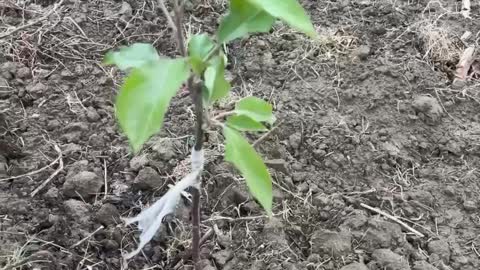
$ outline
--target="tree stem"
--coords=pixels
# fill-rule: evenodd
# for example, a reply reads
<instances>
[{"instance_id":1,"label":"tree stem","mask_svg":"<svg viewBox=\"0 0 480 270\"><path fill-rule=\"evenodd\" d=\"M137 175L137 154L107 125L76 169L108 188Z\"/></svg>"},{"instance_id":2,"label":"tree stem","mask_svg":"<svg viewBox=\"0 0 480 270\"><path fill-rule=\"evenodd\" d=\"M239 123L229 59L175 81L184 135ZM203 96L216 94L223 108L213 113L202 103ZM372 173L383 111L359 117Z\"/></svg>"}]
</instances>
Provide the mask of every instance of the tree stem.
<instances>
[{"instance_id":1,"label":"tree stem","mask_svg":"<svg viewBox=\"0 0 480 270\"><path fill-rule=\"evenodd\" d=\"M196 270L201 270L198 263L200 258L200 216L201 174L197 178L198 185L192 188L192 214L191 212L192 220L192 257L195 269ZM203 149L203 114L202 89L202 83L196 83L194 75L188 77L187 86L195 108L196 125L195 132L195 143L194 150L199 151ZM179 49L183 57L187 57L187 50L182 26L183 22L183 5L179 5L178 0L174 0L174 10L175 16L174 21L176 29L175 33Z\"/></svg>"}]
</instances>

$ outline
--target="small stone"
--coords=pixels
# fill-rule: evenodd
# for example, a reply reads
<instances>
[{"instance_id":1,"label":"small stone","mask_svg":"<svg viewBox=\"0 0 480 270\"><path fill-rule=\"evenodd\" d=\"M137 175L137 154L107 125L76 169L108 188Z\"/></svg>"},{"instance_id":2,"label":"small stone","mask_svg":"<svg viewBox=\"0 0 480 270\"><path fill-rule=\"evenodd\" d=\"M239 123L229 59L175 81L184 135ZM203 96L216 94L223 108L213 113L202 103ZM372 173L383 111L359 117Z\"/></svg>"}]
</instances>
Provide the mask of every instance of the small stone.
<instances>
[{"instance_id":1,"label":"small stone","mask_svg":"<svg viewBox=\"0 0 480 270\"><path fill-rule=\"evenodd\" d=\"M75 78L75 74L66 69L65 69L60 72L60 76L67 80L73 79Z\"/></svg>"},{"instance_id":2,"label":"small stone","mask_svg":"<svg viewBox=\"0 0 480 270\"><path fill-rule=\"evenodd\" d=\"M443 113L443 110L437 99L430 96L424 95L420 95L416 97L415 97L413 101L412 102L412 107L419 113L423 113L433 118L435 118L439 116Z\"/></svg>"},{"instance_id":3,"label":"small stone","mask_svg":"<svg viewBox=\"0 0 480 270\"><path fill-rule=\"evenodd\" d=\"M285 227L281 220L276 218L272 218L268 223L266 223L262 232L263 237L265 242L267 243L267 242L277 247L289 246L286 238Z\"/></svg>"},{"instance_id":4,"label":"small stone","mask_svg":"<svg viewBox=\"0 0 480 270\"><path fill-rule=\"evenodd\" d=\"M329 204L331 201L326 194L319 193L314 197L312 202L314 206L321 207L323 207Z\"/></svg>"},{"instance_id":5,"label":"small stone","mask_svg":"<svg viewBox=\"0 0 480 270\"><path fill-rule=\"evenodd\" d=\"M474 211L478 209L477 205L474 201L470 200L466 200L465 202L464 200L463 206L466 211Z\"/></svg>"},{"instance_id":6,"label":"small stone","mask_svg":"<svg viewBox=\"0 0 480 270\"><path fill-rule=\"evenodd\" d=\"M369 270L365 264L356 262L354 263L352 263L341 268L340 270Z\"/></svg>"},{"instance_id":7,"label":"small stone","mask_svg":"<svg viewBox=\"0 0 480 270\"><path fill-rule=\"evenodd\" d=\"M65 132L77 132L88 131L89 129L89 127L87 123L83 122L75 122L68 124L64 129Z\"/></svg>"},{"instance_id":8,"label":"small stone","mask_svg":"<svg viewBox=\"0 0 480 270\"><path fill-rule=\"evenodd\" d=\"M402 239L403 235L400 225L390 222L378 219L379 218L372 218L368 223L368 229L364 237L364 241L366 245L372 248L386 248L396 244Z\"/></svg>"},{"instance_id":9,"label":"small stone","mask_svg":"<svg viewBox=\"0 0 480 270\"><path fill-rule=\"evenodd\" d=\"M52 187L43 195L45 199L49 200L50 201L55 201L59 196L59 191L56 187Z\"/></svg>"},{"instance_id":10,"label":"small stone","mask_svg":"<svg viewBox=\"0 0 480 270\"><path fill-rule=\"evenodd\" d=\"M199 267L199 269L206 270L216 270L216 269L208 259L203 259L198 262L197 267Z\"/></svg>"},{"instance_id":11,"label":"small stone","mask_svg":"<svg viewBox=\"0 0 480 270\"><path fill-rule=\"evenodd\" d=\"M134 181L133 186L134 184L134 188L142 190L151 190L156 188L160 188L164 183L157 171L150 167L146 167L142 169L141 169L138 174Z\"/></svg>"},{"instance_id":12,"label":"small stone","mask_svg":"<svg viewBox=\"0 0 480 270\"><path fill-rule=\"evenodd\" d=\"M300 131L289 136L289 143L292 148L297 149L298 149L301 143L301 135Z\"/></svg>"},{"instance_id":13,"label":"small stone","mask_svg":"<svg viewBox=\"0 0 480 270\"><path fill-rule=\"evenodd\" d=\"M307 182L304 182L300 183L297 187L298 191L302 193L304 193L308 191L309 190L309 186Z\"/></svg>"},{"instance_id":14,"label":"small stone","mask_svg":"<svg viewBox=\"0 0 480 270\"><path fill-rule=\"evenodd\" d=\"M100 116L96 110L92 107L89 107L87 110L86 116L88 121L92 122L96 122L96 121L100 120Z\"/></svg>"},{"instance_id":15,"label":"small stone","mask_svg":"<svg viewBox=\"0 0 480 270\"><path fill-rule=\"evenodd\" d=\"M321 256L319 254L313 253L308 256L307 261L311 263L320 263L321 261Z\"/></svg>"},{"instance_id":16,"label":"small stone","mask_svg":"<svg viewBox=\"0 0 480 270\"><path fill-rule=\"evenodd\" d=\"M380 269L397 270L409 270L411 269L407 260L401 256L393 252L389 249L378 249L373 252L372 257L377 262L380 267Z\"/></svg>"},{"instance_id":17,"label":"small stone","mask_svg":"<svg viewBox=\"0 0 480 270\"><path fill-rule=\"evenodd\" d=\"M55 119L52 120L50 120L47 124L47 128L46 126L47 131L53 131L57 129L61 126L61 122L59 120Z\"/></svg>"},{"instance_id":18,"label":"small stone","mask_svg":"<svg viewBox=\"0 0 480 270\"><path fill-rule=\"evenodd\" d=\"M118 249L119 248L119 244L115 241L110 239L104 239L100 241L100 245L106 250L109 251L113 251Z\"/></svg>"},{"instance_id":19,"label":"small stone","mask_svg":"<svg viewBox=\"0 0 480 270\"><path fill-rule=\"evenodd\" d=\"M100 223L105 226L114 225L120 220L120 215L118 210L114 205L107 203L100 208L96 214L96 220Z\"/></svg>"},{"instance_id":20,"label":"small stone","mask_svg":"<svg viewBox=\"0 0 480 270\"><path fill-rule=\"evenodd\" d=\"M233 186L228 193L228 194L227 198L231 201L232 205L238 206L239 205L246 203L250 198L249 194L244 188L236 186Z\"/></svg>"},{"instance_id":21,"label":"small stone","mask_svg":"<svg viewBox=\"0 0 480 270\"><path fill-rule=\"evenodd\" d=\"M425 261L415 261L412 270L438 270L438 268L437 268Z\"/></svg>"},{"instance_id":22,"label":"small stone","mask_svg":"<svg viewBox=\"0 0 480 270\"><path fill-rule=\"evenodd\" d=\"M289 170L288 171L287 163L285 160L281 159L274 159L270 160L266 160L264 164L271 168L280 172L287 174Z\"/></svg>"},{"instance_id":23,"label":"small stone","mask_svg":"<svg viewBox=\"0 0 480 270\"><path fill-rule=\"evenodd\" d=\"M332 256L339 257L344 256L348 254L352 251L351 246L351 236L350 232L346 231L335 232L329 230L321 229L314 232L311 238L312 253L325 254L334 255Z\"/></svg>"},{"instance_id":24,"label":"small stone","mask_svg":"<svg viewBox=\"0 0 480 270\"><path fill-rule=\"evenodd\" d=\"M129 163L130 167L133 171L138 171L149 163L149 160L147 154L141 154L143 155L139 155L132 158Z\"/></svg>"},{"instance_id":25,"label":"small stone","mask_svg":"<svg viewBox=\"0 0 480 270\"><path fill-rule=\"evenodd\" d=\"M218 265L222 267L233 257L233 253L231 250L227 249L225 250L221 250L213 254L212 257Z\"/></svg>"},{"instance_id":26,"label":"small stone","mask_svg":"<svg viewBox=\"0 0 480 270\"><path fill-rule=\"evenodd\" d=\"M82 171L77 174L71 175L72 174L67 175L66 180L63 186L63 192L65 196L72 197L76 197L80 196L84 199L96 194L100 191L100 189L104 184L104 180L96 174L92 172L86 171Z\"/></svg>"},{"instance_id":27,"label":"small stone","mask_svg":"<svg viewBox=\"0 0 480 270\"><path fill-rule=\"evenodd\" d=\"M27 67L22 67L17 70L16 77L20 79L28 79L32 77L31 70Z\"/></svg>"},{"instance_id":28,"label":"small stone","mask_svg":"<svg viewBox=\"0 0 480 270\"><path fill-rule=\"evenodd\" d=\"M165 139L158 142L154 142L152 148L156 153L157 157L161 160L166 161L170 161L171 159L175 157L176 153L175 147L173 141L169 139Z\"/></svg>"},{"instance_id":29,"label":"small stone","mask_svg":"<svg viewBox=\"0 0 480 270\"><path fill-rule=\"evenodd\" d=\"M70 199L64 202L64 206L66 209L67 215L76 220L80 223L83 224L87 224L90 220L90 213L89 206L82 201L73 199Z\"/></svg>"},{"instance_id":30,"label":"small stone","mask_svg":"<svg viewBox=\"0 0 480 270\"><path fill-rule=\"evenodd\" d=\"M33 98L37 99L41 97L47 93L47 86L40 82L39 82L33 85L31 85L27 86L26 90Z\"/></svg>"},{"instance_id":31,"label":"small stone","mask_svg":"<svg viewBox=\"0 0 480 270\"><path fill-rule=\"evenodd\" d=\"M444 262L448 262L450 260L450 256L451 254L448 242L445 240L441 239L439 240L434 240L428 243L428 252L431 254L437 254Z\"/></svg>"},{"instance_id":32,"label":"small stone","mask_svg":"<svg viewBox=\"0 0 480 270\"><path fill-rule=\"evenodd\" d=\"M360 60L366 60L370 54L371 53L371 49L370 47L366 45L361 45L363 46L360 46L356 49L355 54Z\"/></svg>"}]
</instances>

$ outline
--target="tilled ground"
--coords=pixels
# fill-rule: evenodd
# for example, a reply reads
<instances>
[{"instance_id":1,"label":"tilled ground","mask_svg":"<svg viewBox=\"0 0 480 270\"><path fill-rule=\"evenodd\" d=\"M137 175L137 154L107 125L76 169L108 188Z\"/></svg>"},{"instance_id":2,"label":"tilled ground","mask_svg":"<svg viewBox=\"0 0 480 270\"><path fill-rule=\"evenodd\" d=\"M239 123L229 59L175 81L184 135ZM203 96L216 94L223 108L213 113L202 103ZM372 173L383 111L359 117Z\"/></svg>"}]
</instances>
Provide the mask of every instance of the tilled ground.
<instances>
[{"instance_id":1,"label":"tilled ground","mask_svg":"<svg viewBox=\"0 0 480 270\"><path fill-rule=\"evenodd\" d=\"M464 83L452 83L455 66L467 45L478 45L480 10L477 2L472 1L471 19L465 19L459 12L461 3L446 1L304 1L322 40L311 41L279 23L272 32L236 41L228 47L230 58L229 74L234 86L232 96L214 110L222 111L230 108L234 99L251 94L270 100L275 106L278 126L257 148L265 157L274 179L274 219L268 221L259 205L249 197L243 181L234 170L223 162L220 134L213 130L208 133L208 164L204 179L202 221L204 269L273 269L412 270L480 269L480 171L480 83L474 80ZM125 263L120 255L135 248L137 239L134 227L125 227L119 218L133 215L160 196L188 170L187 158L193 142L193 115L190 98L182 92L174 99L163 129L138 156L131 156L125 137L120 134L114 118L114 98L122 77L116 70L100 64L105 51L134 42L153 42L161 54L175 56L175 46L164 18L152 1L25 1L0 1L0 101L2 113L0 147L0 268L10 269L191 269L191 262L182 260L191 243L188 202L140 255ZM200 31L214 32L218 17L226 8L226 1L187 1L187 29L191 34ZM469 30L473 37L463 41L459 37ZM31 27L17 28L36 20Z\"/></svg>"}]
</instances>

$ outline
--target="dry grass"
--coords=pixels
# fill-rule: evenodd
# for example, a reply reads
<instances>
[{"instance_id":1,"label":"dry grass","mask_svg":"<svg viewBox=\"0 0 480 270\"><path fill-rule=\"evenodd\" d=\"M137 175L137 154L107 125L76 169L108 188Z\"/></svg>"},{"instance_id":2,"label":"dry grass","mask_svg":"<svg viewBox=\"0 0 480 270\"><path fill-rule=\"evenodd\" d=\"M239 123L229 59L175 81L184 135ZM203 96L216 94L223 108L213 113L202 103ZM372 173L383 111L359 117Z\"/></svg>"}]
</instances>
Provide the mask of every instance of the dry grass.
<instances>
[{"instance_id":1,"label":"dry grass","mask_svg":"<svg viewBox=\"0 0 480 270\"><path fill-rule=\"evenodd\" d=\"M458 37L454 35L452 30L445 26L439 24L434 21L428 20L419 25L418 30L418 34L423 44L424 50L425 52L423 56L424 60L429 60L429 62L438 62L442 63L457 62L463 50L463 46Z\"/></svg>"}]
</instances>

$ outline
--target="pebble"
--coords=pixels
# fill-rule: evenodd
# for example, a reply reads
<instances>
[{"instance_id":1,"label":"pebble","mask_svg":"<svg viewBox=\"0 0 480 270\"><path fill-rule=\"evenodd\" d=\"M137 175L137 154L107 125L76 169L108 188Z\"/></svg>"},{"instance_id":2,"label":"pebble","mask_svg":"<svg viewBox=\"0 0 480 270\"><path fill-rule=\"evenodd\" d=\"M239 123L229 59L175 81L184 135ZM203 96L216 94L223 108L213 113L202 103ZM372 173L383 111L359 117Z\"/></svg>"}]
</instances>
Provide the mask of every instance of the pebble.
<instances>
[{"instance_id":1,"label":"pebble","mask_svg":"<svg viewBox=\"0 0 480 270\"><path fill-rule=\"evenodd\" d=\"M215 260L216 264L222 267L233 257L233 253L231 250L227 249L223 250L221 250L217 252L215 252L212 256L213 259Z\"/></svg>"},{"instance_id":2,"label":"pebble","mask_svg":"<svg viewBox=\"0 0 480 270\"><path fill-rule=\"evenodd\" d=\"M133 185L135 189L144 190L153 190L153 189L162 187L164 183L157 171L150 167L146 167L142 169L141 169L138 174L133 183Z\"/></svg>"},{"instance_id":3,"label":"pebble","mask_svg":"<svg viewBox=\"0 0 480 270\"><path fill-rule=\"evenodd\" d=\"M37 99L41 97L47 93L47 86L40 82L37 83L33 85L28 85L26 89L26 90L33 98Z\"/></svg>"},{"instance_id":4,"label":"pebble","mask_svg":"<svg viewBox=\"0 0 480 270\"><path fill-rule=\"evenodd\" d=\"M415 261L413 265L413 269L411 270L438 270L438 268L437 268L425 261Z\"/></svg>"},{"instance_id":5,"label":"pebble","mask_svg":"<svg viewBox=\"0 0 480 270\"><path fill-rule=\"evenodd\" d=\"M57 129L61 126L61 122L59 120L55 119L52 120L50 120L47 124L47 128L46 126L47 131L53 131Z\"/></svg>"},{"instance_id":6,"label":"pebble","mask_svg":"<svg viewBox=\"0 0 480 270\"><path fill-rule=\"evenodd\" d=\"M88 121L92 122L96 122L96 121L100 120L100 116L96 110L92 107L88 107L87 110L86 116Z\"/></svg>"},{"instance_id":7,"label":"pebble","mask_svg":"<svg viewBox=\"0 0 480 270\"><path fill-rule=\"evenodd\" d=\"M82 224L88 224L90 220L90 214L89 205L88 205L82 201L73 199L68 200L64 202L64 207L66 208L67 214L68 215Z\"/></svg>"},{"instance_id":8,"label":"pebble","mask_svg":"<svg viewBox=\"0 0 480 270\"><path fill-rule=\"evenodd\" d=\"M464 200L463 206L466 211L473 211L477 210L478 207L477 206L476 202L475 202L471 200L466 200L465 202Z\"/></svg>"},{"instance_id":9,"label":"pebble","mask_svg":"<svg viewBox=\"0 0 480 270\"><path fill-rule=\"evenodd\" d=\"M369 270L365 264L356 262L354 263L352 263L341 268L339 269L342 270Z\"/></svg>"},{"instance_id":10,"label":"pebble","mask_svg":"<svg viewBox=\"0 0 480 270\"><path fill-rule=\"evenodd\" d=\"M350 232L344 231L337 232L324 229L319 229L313 233L311 239L311 243L312 253L325 254L333 255L335 257L339 257L344 256L348 254L352 251L351 244L352 237Z\"/></svg>"},{"instance_id":11,"label":"pebble","mask_svg":"<svg viewBox=\"0 0 480 270\"><path fill-rule=\"evenodd\" d=\"M371 49L370 47L366 45L361 45L363 46L360 46L356 49L355 54L360 60L366 60L370 54L371 53Z\"/></svg>"},{"instance_id":12,"label":"pebble","mask_svg":"<svg viewBox=\"0 0 480 270\"><path fill-rule=\"evenodd\" d=\"M67 175L66 180L63 186L63 193L68 197L76 197L80 196L84 199L94 195L100 191L100 189L104 184L104 179L96 174L92 172L86 171L82 171L77 174L71 175Z\"/></svg>"},{"instance_id":13,"label":"pebble","mask_svg":"<svg viewBox=\"0 0 480 270\"><path fill-rule=\"evenodd\" d=\"M282 172L286 174L289 172L286 161L282 159L274 159L270 160L266 160L265 163L267 166L277 171Z\"/></svg>"},{"instance_id":14,"label":"pebble","mask_svg":"<svg viewBox=\"0 0 480 270\"><path fill-rule=\"evenodd\" d=\"M393 252L389 249L378 249L373 252L372 257L378 263L380 267L379 269L400 270L409 270L411 269L407 260L401 256Z\"/></svg>"},{"instance_id":15,"label":"pebble","mask_svg":"<svg viewBox=\"0 0 480 270\"><path fill-rule=\"evenodd\" d=\"M149 160L147 154L142 154L132 158L129 163L130 168L134 171L138 171L149 163Z\"/></svg>"},{"instance_id":16,"label":"pebble","mask_svg":"<svg viewBox=\"0 0 480 270\"><path fill-rule=\"evenodd\" d=\"M299 148L301 141L301 135L300 131L289 136L289 143L291 147L295 149Z\"/></svg>"},{"instance_id":17,"label":"pebble","mask_svg":"<svg viewBox=\"0 0 480 270\"><path fill-rule=\"evenodd\" d=\"M101 207L96 214L96 220L100 223L105 226L114 225L118 222L120 221L120 215L118 209L112 204L107 203L101 206Z\"/></svg>"},{"instance_id":18,"label":"pebble","mask_svg":"<svg viewBox=\"0 0 480 270\"><path fill-rule=\"evenodd\" d=\"M31 70L27 67L21 67L23 68L19 68L16 73L16 77L20 79L28 79L32 77Z\"/></svg>"},{"instance_id":19,"label":"pebble","mask_svg":"<svg viewBox=\"0 0 480 270\"><path fill-rule=\"evenodd\" d=\"M445 240L442 239L438 240L434 240L428 243L428 252L431 254L435 254L439 256L444 262L448 262L450 260L450 256L451 254L448 242Z\"/></svg>"}]
</instances>

